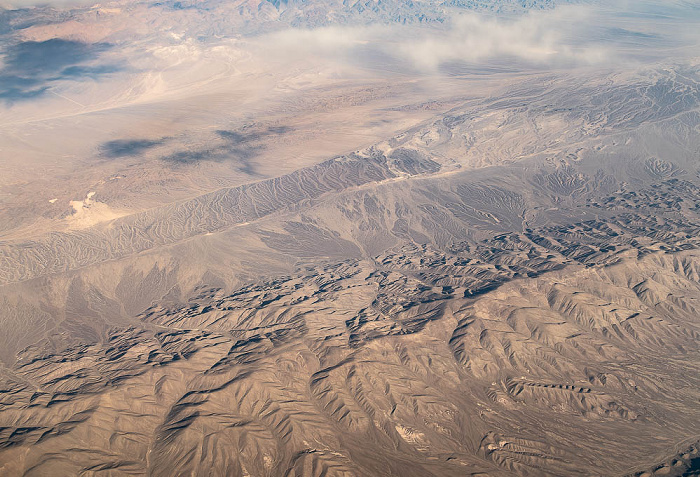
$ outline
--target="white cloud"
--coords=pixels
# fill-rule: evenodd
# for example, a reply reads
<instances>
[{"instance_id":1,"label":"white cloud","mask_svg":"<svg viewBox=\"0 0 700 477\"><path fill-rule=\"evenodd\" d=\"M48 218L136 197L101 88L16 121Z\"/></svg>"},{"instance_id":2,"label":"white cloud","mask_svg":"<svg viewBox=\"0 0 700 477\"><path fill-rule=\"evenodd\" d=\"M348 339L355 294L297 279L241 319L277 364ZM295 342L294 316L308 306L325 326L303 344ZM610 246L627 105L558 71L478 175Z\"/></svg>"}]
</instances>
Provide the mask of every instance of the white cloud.
<instances>
[{"instance_id":1,"label":"white cloud","mask_svg":"<svg viewBox=\"0 0 700 477\"><path fill-rule=\"evenodd\" d=\"M399 49L400 53L421 68L434 69L447 62L465 62L472 63L497 58L510 58L533 64L546 64L567 62L586 63L607 61L610 53L602 45L575 43L571 37L571 29L583 24L590 13L589 9L582 7L566 7L546 12L539 11L530 13L513 20L505 20L473 14L464 14L454 17L448 31L443 35L428 35L402 44Z\"/></svg>"},{"instance_id":2,"label":"white cloud","mask_svg":"<svg viewBox=\"0 0 700 477\"><path fill-rule=\"evenodd\" d=\"M313 29L290 29L263 36L255 45L259 54L265 58L294 61L318 57L333 65L379 67L381 62L391 63L392 67L428 73L438 72L442 65L453 63L481 65L493 62L535 67L597 65L615 64L624 61L638 61L642 58L663 58L663 49L674 43L688 43L687 31L697 32L697 17L685 17L677 5L672 9L675 15L664 20L640 22L639 18L648 18L648 11L664 11L668 5L655 2L635 7L623 0L598 4L561 6L551 10L534 10L520 16L497 16L468 12L454 13L446 24L438 27L409 25L336 26Z\"/></svg>"},{"instance_id":3,"label":"white cloud","mask_svg":"<svg viewBox=\"0 0 700 477\"><path fill-rule=\"evenodd\" d=\"M296 58L321 57L333 62L368 63L380 56L406 68L427 72L436 72L441 65L451 62L475 63L508 58L535 65L561 63L600 63L608 60L612 53L602 45L587 41L581 42L572 35L586 17L590 15L590 10L583 7L566 7L547 12L534 12L512 19L503 19L471 13L455 14L448 25L441 27L384 25L364 26L338 26L313 29L290 29L263 36L256 45L262 55L273 58L290 60Z\"/></svg>"}]
</instances>

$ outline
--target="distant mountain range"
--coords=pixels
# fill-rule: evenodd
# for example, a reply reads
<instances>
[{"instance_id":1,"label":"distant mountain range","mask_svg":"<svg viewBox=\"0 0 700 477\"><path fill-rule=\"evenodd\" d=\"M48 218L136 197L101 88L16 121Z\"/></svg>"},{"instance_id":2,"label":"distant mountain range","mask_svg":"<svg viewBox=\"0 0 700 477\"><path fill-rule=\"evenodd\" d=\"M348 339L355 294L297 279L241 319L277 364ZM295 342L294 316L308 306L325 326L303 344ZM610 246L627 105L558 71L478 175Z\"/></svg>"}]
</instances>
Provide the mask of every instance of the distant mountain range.
<instances>
[{"instance_id":1,"label":"distant mountain range","mask_svg":"<svg viewBox=\"0 0 700 477\"><path fill-rule=\"evenodd\" d=\"M166 1L143 1L123 2L119 7L164 9L168 11L195 10L206 14L225 14L228 25L239 25L242 19L245 32L264 30L272 24L307 28L324 26L333 24L384 23L415 24L419 23L436 24L445 22L457 10L488 12L503 14L515 14L533 10L551 9L559 5L589 3L585 0L417 0L413 1L391 0L241 0L170 0ZM39 22L65 21L67 16L107 6L88 2L76 3L73 9L62 9L59 16L57 9L60 5L51 2L31 8L21 8L28 4L23 0L0 3L0 35Z\"/></svg>"}]
</instances>

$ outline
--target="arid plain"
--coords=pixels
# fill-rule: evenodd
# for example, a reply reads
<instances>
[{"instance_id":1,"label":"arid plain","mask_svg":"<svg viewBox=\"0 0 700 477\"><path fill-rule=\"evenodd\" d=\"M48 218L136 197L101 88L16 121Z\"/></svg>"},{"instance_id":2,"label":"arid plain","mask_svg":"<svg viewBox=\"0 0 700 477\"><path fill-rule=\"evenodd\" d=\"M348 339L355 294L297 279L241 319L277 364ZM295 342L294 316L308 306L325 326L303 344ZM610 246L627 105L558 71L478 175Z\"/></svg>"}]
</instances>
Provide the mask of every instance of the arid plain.
<instances>
[{"instance_id":1,"label":"arid plain","mask_svg":"<svg viewBox=\"0 0 700 477\"><path fill-rule=\"evenodd\" d=\"M145 2L128 0L106 4L10 5L0 15L0 476L136 475L307 476L691 476L700 474L700 40L700 8L695 2L495 1L266 1Z\"/></svg>"}]
</instances>

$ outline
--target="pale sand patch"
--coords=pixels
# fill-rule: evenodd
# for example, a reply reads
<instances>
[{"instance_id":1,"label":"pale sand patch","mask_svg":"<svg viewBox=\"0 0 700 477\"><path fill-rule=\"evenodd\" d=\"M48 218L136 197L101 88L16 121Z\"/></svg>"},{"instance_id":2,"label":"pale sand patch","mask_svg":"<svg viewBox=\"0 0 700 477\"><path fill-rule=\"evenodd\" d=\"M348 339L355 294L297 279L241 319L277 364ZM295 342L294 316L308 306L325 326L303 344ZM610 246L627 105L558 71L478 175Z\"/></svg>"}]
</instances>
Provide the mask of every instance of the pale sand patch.
<instances>
[{"instance_id":1,"label":"pale sand patch","mask_svg":"<svg viewBox=\"0 0 700 477\"><path fill-rule=\"evenodd\" d=\"M66 218L69 229L82 229L104 222L128 215L128 211L114 210L105 203L97 201L93 198L96 192L92 191L87 194L85 199L81 201L70 201L69 203L75 212Z\"/></svg>"},{"instance_id":2,"label":"pale sand patch","mask_svg":"<svg viewBox=\"0 0 700 477\"><path fill-rule=\"evenodd\" d=\"M395 427L400 436L408 443L415 443L420 442L424 440L424 434L408 427L403 426L398 423Z\"/></svg>"}]
</instances>

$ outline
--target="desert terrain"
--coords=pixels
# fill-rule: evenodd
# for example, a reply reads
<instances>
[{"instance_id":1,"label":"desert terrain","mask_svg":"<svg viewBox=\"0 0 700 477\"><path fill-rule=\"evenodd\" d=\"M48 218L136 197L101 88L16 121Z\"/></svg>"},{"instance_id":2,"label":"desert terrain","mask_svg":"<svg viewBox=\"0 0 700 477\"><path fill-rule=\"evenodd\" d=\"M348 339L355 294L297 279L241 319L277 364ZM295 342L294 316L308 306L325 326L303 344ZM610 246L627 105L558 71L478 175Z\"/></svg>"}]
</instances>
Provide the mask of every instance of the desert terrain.
<instances>
[{"instance_id":1,"label":"desert terrain","mask_svg":"<svg viewBox=\"0 0 700 477\"><path fill-rule=\"evenodd\" d=\"M211 0L188 2L123 0L110 3L7 4L0 14L0 476L194 475L247 476L700 476L700 27L700 7L694 2L496 1L379 1Z\"/></svg>"}]
</instances>

